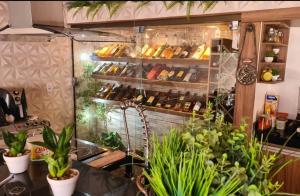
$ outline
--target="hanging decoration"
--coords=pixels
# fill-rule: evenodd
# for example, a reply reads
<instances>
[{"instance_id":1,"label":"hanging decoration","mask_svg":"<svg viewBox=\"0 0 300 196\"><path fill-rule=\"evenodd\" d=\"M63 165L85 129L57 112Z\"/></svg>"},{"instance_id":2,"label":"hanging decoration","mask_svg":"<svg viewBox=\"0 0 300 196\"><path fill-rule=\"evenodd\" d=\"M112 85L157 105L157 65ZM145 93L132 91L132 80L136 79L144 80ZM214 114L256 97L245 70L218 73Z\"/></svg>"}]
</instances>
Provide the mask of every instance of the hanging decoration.
<instances>
[{"instance_id":1,"label":"hanging decoration","mask_svg":"<svg viewBox=\"0 0 300 196\"><path fill-rule=\"evenodd\" d=\"M257 55L256 40L255 29L253 24L249 24L246 29L246 31L243 40L243 44L240 55L238 68L237 70L236 77L239 83L243 85L248 85L253 84L256 80L257 76L256 63ZM251 48L251 46L246 44L245 40L246 42L247 35L252 35L253 37L253 44L254 48L249 52L250 51L245 52L243 48ZM253 54L250 53L253 52Z\"/></svg>"}]
</instances>

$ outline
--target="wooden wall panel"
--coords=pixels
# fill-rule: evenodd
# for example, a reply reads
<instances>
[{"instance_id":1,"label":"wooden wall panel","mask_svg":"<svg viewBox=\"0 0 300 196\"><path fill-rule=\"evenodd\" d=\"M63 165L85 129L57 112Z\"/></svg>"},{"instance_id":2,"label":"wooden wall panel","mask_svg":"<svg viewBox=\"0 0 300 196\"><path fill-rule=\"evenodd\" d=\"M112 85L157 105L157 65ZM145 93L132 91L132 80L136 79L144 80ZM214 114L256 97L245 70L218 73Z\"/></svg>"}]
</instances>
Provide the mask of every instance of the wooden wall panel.
<instances>
[{"instance_id":1,"label":"wooden wall panel","mask_svg":"<svg viewBox=\"0 0 300 196\"><path fill-rule=\"evenodd\" d=\"M235 114L234 125L239 125L245 117L246 122L251 126L253 121L252 120L254 104L255 96L255 89L256 83L249 85L243 85L238 82L236 84L236 97ZM261 31L261 22L257 22L252 24L256 25L255 26L256 34L257 56L258 57L259 44ZM241 23L240 42L240 48L242 48L244 43L243 44L243 39L248 23ZM245 52L244 54L248 52L250 48L244 48ZM246 41L253 44L253 40L247 39ZM253 53L249 55L253 56Z\"/></svg>"},{"instance_id":2,"label":"wooden wall panel","mask_svg":"<svg viewBox=\"0 0 300 196\"><path fill-rule=\"evenodd\" d=\"M293 7L291 8L274 9L270 10L263 10L247 12L242 13L241 18L242 21L245 22L252 22L271 21L277 21L299 19L300 17L300 7Z\"/></svg>"},{"instance_id":3,"label":"wooden wall panel","mask_svg":"<svg viewBox=\"0 0 300 196\"><path fill-rule=\"evenodd\" d=\"M283 186L281 187L280 192L284 192L297 194L300 195L300 182L299 184L300 176L300 161L295 161L286 167L275 176L273 180L274 182L277 181L281 183L282 182L284 182ZM296 159L295 157L287 155L281 155L283 156L283 160L287 161L291 159Z\"/></svg>"}]
</instances>

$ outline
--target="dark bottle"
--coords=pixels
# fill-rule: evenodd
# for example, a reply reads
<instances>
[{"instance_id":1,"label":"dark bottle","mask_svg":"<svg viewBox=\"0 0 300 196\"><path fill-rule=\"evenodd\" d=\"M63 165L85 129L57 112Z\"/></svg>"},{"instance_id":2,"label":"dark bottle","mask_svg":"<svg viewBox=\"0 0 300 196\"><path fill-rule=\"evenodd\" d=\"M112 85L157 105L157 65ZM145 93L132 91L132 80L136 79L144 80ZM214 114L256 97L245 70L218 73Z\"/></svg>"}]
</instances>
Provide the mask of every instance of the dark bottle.
<instances>
[{"instance_id":1,"label":"dark bottle","mask_svg":"<svg viewBox=\"0 0 300 196\"><path fill-rule=\"evenodd\" d=\"M101 74L105 74L107 71L112 65L112 63L110 64L105 64L105 66L98 72Z\"/></svg>"},{"instance_id":2,"label":"dark bottle","mask_svg":"<svg viewBox=\"0 0 300 196\"><path fill-rule=\"evenodd\" d=\"M168 75L170 71L170 68L165 65L164 65L161 72L160 73L157 77L158 80L167 80L168 79Z\"/></svg>"},{"instance_id":3,"label":"dark bottle","mask_svg":"<svg viewBox=\"0 0 300 196\"><path fill-rule=\"evenodd\" d=\"M150 80L156 79L156 78L161 71L162 69L162 65L158 64L156 64L147 75L147 79Z\"/></svg>"},{"instance_id":4,"label":"dark bottle","mask_svg":"<svg viewBox=\"0 0 300 196\"><path fill-rule=\"evenodd\" d=\"M130 89L130 86L126 87L128 88L121 87L123 88L120 88L119 93L116 95L114 100L119 101L121 101L126 92Z\"/></svg>"},{"instance_id":5,"label":"dark bottle","mask_svg":"<svg viewBox=\"0 0 300 196\"><path fill-rule=\"evenodd\" d=\"M104 99L110 92L115 85L116 84L110 85L112 84L108 84L107 88L100 93L100 98L103 98Z\"/></svg>"},{"instance_id":6,"label":"dark bottle","mask_svg":"<svg viewBox=\"0 0 300 196\"><path fill-rule=\"evenodd\" d=\"M178 92L179 97L178 98L177 102L174 107L174 110L178 111L182 110L184 104L187 98L189 97L190 93L191 92L187 92L183 95L184 94L180 95L180 92Z\"/></svg>"},{"instance_id":7,"label":"dark bottle","mask_svg":"<svg viewBox=\"0 0 300 196\"><path fill-rule=\"evenodd\" d=\"M168 95L171 95L171 90L170 90L166 93L161 93L161 95L160 95L158 100L155 106L156 107L160 107L160 108L164 107L167 101L168 97Z\"/></svg>"},{"instance_id":8,"label":"dark bottle","mask_svg":"<svg viewBox=\"0 0 300 196\"><path fill-rule=\"evenodd\" d=\"M181 53L179 57L182 58L188 58L191 53L192 49L192 47L190 46L185 46Z\"/></svg>"},{"instance_id":9,"label":"dark bottle","mask_svg":"<svg viewBox=\"0 0 300 196\"><path fill-rule=\"evenodd\" d=\"M136 90L136 88L134 88L130 89L124 96L124 99L127 100L129 100L133 98L134 96L134 94Z\"/></svg>"},{"instance_id":10,"label":"dark bottle","mask_svg":"<svg viewBox=\"0 0 300 196\"><path fill-rule=\"evenodd\" d=\"M98 73L101 69L105 67L107 65L105 63L97 65L93 71L93 73Z\"/></svg>"},{"instance_id":11,"label":"dark bottle","mask_svg":"<svg viewBox=\"0 0 300 196\"><path fill-rule=\"evenodd\" d=\"M145 104L145 105L149 106L153 106L156 105L157 100L159 96L159 92L157 92L153 95L152 95L149 97L148 98Z\"/></svg>"},{"instance_id":12,"label":"dark bottle","mask_svg":"<svg viewBox=\"0 0 300 196\"><path fill-rule=\"evenodd\" d=\"M107 85L104 85L97 91L96 96L99 97L100 97L100 94L108 87L109 83L105 84Z\"/></svg>"},{"instance_id":13,"label":"dark bottle","mask_svg":"<svg viewBox=\"0 0 300 196\"><path fill-rule=\"evenodd\" d=\"M150 72L153 67L152 64L147 64L146 66L142 65L142 76L143 78L147 78L148 73Z\"/></svg>"},{"instance_id":14,"label":"dark bottle","mask_svg":"<svg viewBox=\"0 0 300 196\"><path fill-rule=\"evenodd\" d=\"M136 90L134 102L137 104L144 104L146 98L145 94L145 90L139 89L137 90Z\"/></svg>"},{"instance_id":15,"label":"dark bottle","mask_svg":"<svg viewBox=\"0 0 300 196\"><path fill-rule=\"evenodd\" d=\"M177 74L175 76L174 80L177 81L182 81L184 78L186 74L186 70L182 68L183 69L178 70Z\"/></svg>"},{"instance_id":16,"label":"dark bottle","mask_svg":"<svg viewBox=\"0 0 300 196\"><path fill-rule=\"evenodd\" d=\"M126 74L127 77L135 77L136 71L135 69L137 68L134 66L129 66L129 67Z\"/></svg>"},{"instance_id":17,"label":"dark bottle","mask_svg":"<svg viewBox=\"0 0 300 196\"><path fill-rule=\"evenodd\" d=\"M193 101L196 99L197 95L195 93L193 97L189 96L187 97L185 101L183 106L183 110L182 111L186 112L190 112L193 105Z\"/></svg>"},{"instance_id":18,"label":"dark bottle","mask_svg":"<svg viewBox=\"0 0 300 196\"><path fill-rule=\"evenodd\" d=\"M119 76L126 76L129 66L127 63L121 72L120 72Z\"/></svg>"},{"instance_id":19,"label":"dark bottle","mask_svg":"<svg viewBox=\"0 0 300 196\"><path fill-rule=\"evenodd\" d=\"M199 113L202 106L201 100L197 97L196 98L194 101L193 111L197 113Z\"/></svg>"},{"instance_id":20,"label":"dark bottle","mask_svg":"<svg viewBox=\"0 0 300 196\"><path fill-rule=\"evenodd\" d=\"M115 86L106 97L106 99L110 100L114 100L115 98L123 87L123 84L119 85L121 86Z\"/></svg>"},{"instance_id":21,"label":"dark bottle","mask_svg":"<svg viewBox=\"0 0 300 196\"><path fill-rule=\"evenodd\" d=\"M125 90L124 94L123 95L119 100L125 100L130 99L127 97L130 97L132 90L131 86L129 85Z\"/></svg>"},{"instance_id":22,"label":"dark bottle","mask_svg":"<svg viewBox=\"0 0 300 196\"><path fill-rule=\"evenodd\" d=\"M196 72L192 73L191 77L190 78L189 82L194 83L199 82L201 75L201 73L196 70ZM203 77L205 77L204 75Z\"/></svg>"},{"instance_id":23,"label":"dark bottle","mask_svg":"<svg viewBox=\"0 0 300 196\"><path fill-rule=\"evenodd\" d=\"M172 94L170 90L169 92L171 93L168 93L168 96L166 102L164 106L164 108L168 109L172 109L175 105L178 99L178 96L180 95L176 94Z\"/></svg>"},{"instance_id":24,"label":"dark bottle","mask_svg":"<svg viewBox=\"0 0 300 196\"><path fill-rule=\"evenodd\" d=\"M191 77L195 72L196 74L196 70L192 68L193 69L190 69L186 75L183 80L185 82L190 82Z\"/></svg>"}]
</instances>

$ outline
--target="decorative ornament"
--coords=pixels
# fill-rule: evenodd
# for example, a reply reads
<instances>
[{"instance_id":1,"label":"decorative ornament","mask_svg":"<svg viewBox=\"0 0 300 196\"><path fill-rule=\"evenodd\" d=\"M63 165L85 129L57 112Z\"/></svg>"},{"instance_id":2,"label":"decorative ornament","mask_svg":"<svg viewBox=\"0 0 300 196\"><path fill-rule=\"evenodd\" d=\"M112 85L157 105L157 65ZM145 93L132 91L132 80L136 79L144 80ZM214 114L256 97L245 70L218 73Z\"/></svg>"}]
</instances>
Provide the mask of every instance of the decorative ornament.
<instances>
[{"instance_id":1,"label":"decorative ornament","mask_svg":"<svg viewBox=\"0 0 300 196\"><path fill-rule=\"evenodd\" d=\"M238 82L243 85L249 85L253 84L256 80L257 76L256 63L257 55L256 42L255 29L253 24L248 24L247 29L246 27L246 32L244 36L243 43L244 43L242 48L241 51L239 61L238 60L239 64L236 74L236 77ZM254 37L254 58L244 57L244 59L241 59L241 57L243 53L243 49L245 48L245 44L246 36L251 33Z\"/></svg>"}]
</instances>

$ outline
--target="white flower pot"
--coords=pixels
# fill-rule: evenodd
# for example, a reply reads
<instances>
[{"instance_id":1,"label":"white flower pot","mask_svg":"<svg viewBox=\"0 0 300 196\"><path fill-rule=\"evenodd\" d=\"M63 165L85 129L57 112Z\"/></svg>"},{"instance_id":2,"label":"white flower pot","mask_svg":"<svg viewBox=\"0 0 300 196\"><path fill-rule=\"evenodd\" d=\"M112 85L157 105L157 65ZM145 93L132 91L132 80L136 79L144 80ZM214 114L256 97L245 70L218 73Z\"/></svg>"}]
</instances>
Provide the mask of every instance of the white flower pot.
<instances>
[{"instance_id":1,"label":"white flower pot","mask_svg":"<svg viewBox=\"0 0 300 196\"><path fill-rule=\"evenodd\" d=\"M11 157L5 156L5 152L3 155L3 159L4 159L6 163L10 173L15 174L21 173L25 172L28 168L30 159L30 153L28 153L24 155L17 157Z\"/></svg>"},{"instance_id":2,"label":"white flower pot","mask_svg":"<svg viewBox=\"0 0 300 196\"><path fill-rule=\"evenodd\" d=\"M264 60L265 58L265 62L269 63L273 62L274 58L275 57L265 57Z\"/></svg>"},{"instance_id":3,"label":"white flower pot","mask_svg":"<svg viewBox=\"0 0 300 196\"><path fill-rule=\"evenodd\" d=\"M277 81L280 76L281 75L274 75L276 76L272 76L272 81Z\"/></svg>"},{"instance_id":4,"label":"white flower pot","mask_svg":"<svg viewBox=\"0 0 300 196\"><path fill-rule=\"evenodd\" d=\"M79 175L79 171L75 169L70 169L77 172L77 175L69 179L63 180L56 180L49 178L49 173L47 176L47 180L50 185L52 192L54 196L71 196L73 193L75 189L76 185Z\"/></svg>"}]
</instances>

